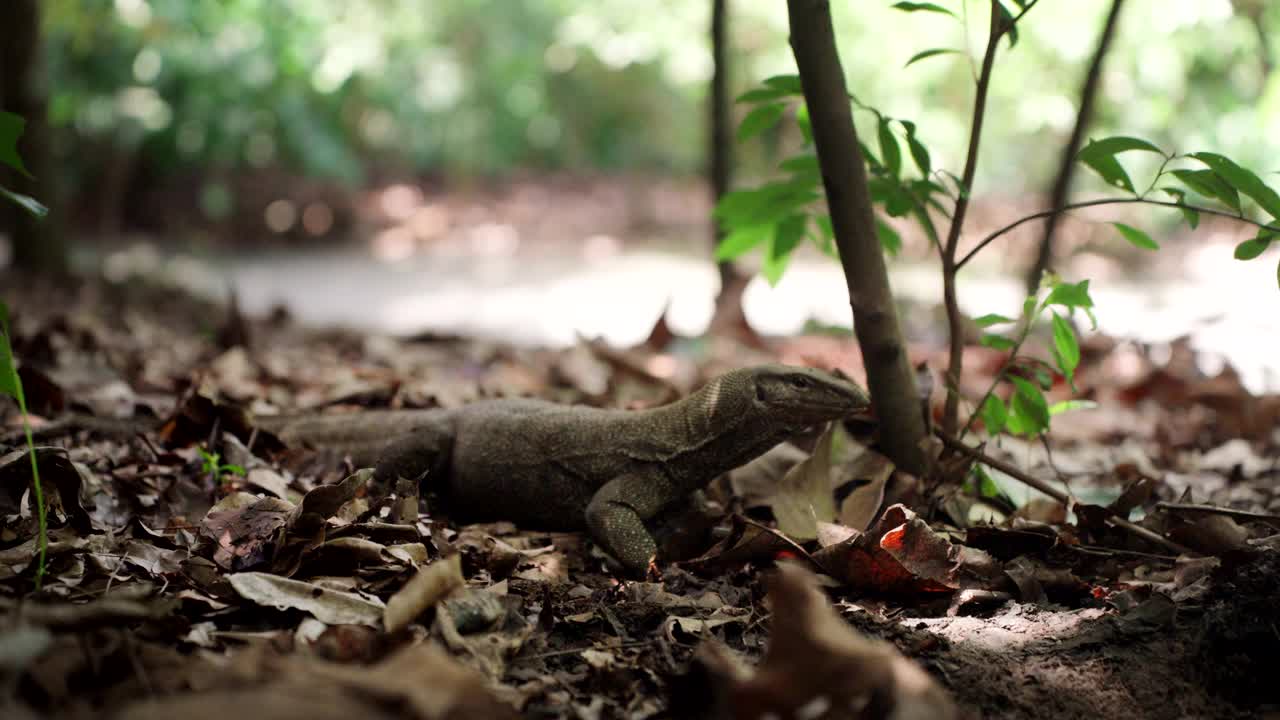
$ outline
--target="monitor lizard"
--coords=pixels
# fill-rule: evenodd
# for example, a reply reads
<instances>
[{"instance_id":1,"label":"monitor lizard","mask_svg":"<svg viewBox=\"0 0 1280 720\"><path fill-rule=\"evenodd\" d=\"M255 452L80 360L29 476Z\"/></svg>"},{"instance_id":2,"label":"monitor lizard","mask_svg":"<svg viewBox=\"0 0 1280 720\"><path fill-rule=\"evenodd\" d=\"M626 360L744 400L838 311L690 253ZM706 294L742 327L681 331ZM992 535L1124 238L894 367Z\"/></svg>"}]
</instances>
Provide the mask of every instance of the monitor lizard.
<instances>
[{"instance_id":1,"label":"monitor lizard","mask_svg":"<svg viewBox=\"0 0 1280 720\"><path fill-rule=\"evenodd\" d=\"M679 401L647 410L612 410L527 399L499 399L476 402L456 409L373 411L350 414L258 418L256 422L288 444L301 444L350 454L356 463L375 465L375 478L387 488L396 478L423 478L457 516L479 520L500 519L547 529L587 529L592 537L633 574L652 570L657 547L644 522L727 471L742 465L810 427L854 414L870 405L866 393L855 383L825 371L780 365L765 365L729 371Z\"/></svg>"},{"instance_id":2,"label":"monitor lizard","mask_svg":"<svg viewBox=\"0 0 1280 720\"><path fill-rule=\"evenodd\" d=\"M647 410L606 409L529 399L490 399L451 409L379 410L340 414L260 415L241 419L274 435L287 445L308 447L348 455L357 466L374 466L374 478L382 488L393 487L397 478L424 479L428 490L441 494L455 517L479 520L504 520L547 529L587 529L593 538L635 575L652 569L657 545L643 523L724 473L742 465L813 426L853 415L869 407L868 395L855 383L825 371L780 365L763 365L730 371L711 380L686 398ZM137 421L72 416L37 434L55 436L75 428L118 434L146 431Z\"/></svg>"}]
</instances>

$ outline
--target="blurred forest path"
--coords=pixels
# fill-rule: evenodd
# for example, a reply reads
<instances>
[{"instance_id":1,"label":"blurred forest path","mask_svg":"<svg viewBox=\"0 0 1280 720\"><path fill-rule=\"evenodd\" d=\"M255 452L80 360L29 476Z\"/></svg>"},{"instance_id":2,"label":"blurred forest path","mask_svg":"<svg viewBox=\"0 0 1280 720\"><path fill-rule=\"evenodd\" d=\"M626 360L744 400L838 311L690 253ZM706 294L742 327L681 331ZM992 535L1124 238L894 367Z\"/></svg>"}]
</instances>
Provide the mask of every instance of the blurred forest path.
<instances>
[{"instance_id":1,"label":"blurred forest path","mask_svg":"<svg viewBox=\"0 0 1280 720\"><path fill-rule=\"evenodd\" d=\"M261 315L283 305L302 323L402 335L431 332L493 338L524 345L571 345L578 333L624 347L643 341L665 306L669 325L678 335L699 336L709 321L719 276L697 247L682 248L667 240L620 241L608 235L575 244L445 243L391 262L356 244L317 250L223 251L196 259L139 245L107 255L107 267L163 268L170 279L213 299L225 299L231 286L245 312ZM1269 263L1240 263L1231 257L1232 238L1185 249L1180 277L1150 283L1148 277L1097 279L1091 290L1098 304L1099 332L1156 346L1186 335L1203 355L1204 373L1216 374L1227 357L1254 393L1280 390L1280 310ZM816 254L797 257L776 288L757 277L747 286L743 306L752 325L762 334L795 334L811 319L825 326L848 327L847 291L838 265ZM890 265L895 291L906 309L903 318L910 340L941 348L944 326L940 309L934 308L941 286L935 266L926 262L900 258ZM976 268L961 278L963 308L971 317L990 312L1015 313L1022 300L1020 282L1013 274Z\"/></svg>"}]
</instances>

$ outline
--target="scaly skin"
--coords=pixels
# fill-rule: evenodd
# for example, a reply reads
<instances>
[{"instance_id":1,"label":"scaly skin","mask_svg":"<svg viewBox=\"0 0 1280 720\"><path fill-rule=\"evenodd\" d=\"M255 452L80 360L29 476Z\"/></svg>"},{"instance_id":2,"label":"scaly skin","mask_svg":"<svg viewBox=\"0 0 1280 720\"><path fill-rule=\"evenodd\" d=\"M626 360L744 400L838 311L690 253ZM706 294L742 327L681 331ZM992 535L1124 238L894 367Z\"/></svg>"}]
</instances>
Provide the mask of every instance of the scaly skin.
<instances>
[{"instance_id":1,"label":"scaly skin","mask_svg":"<svg viewBox=\"0 0 1280 720\"><path fill-rule=\"evenodd\" d=\"M263 426L274 431L285 441L352 453L357 463L376 462L376 477L383 482L426 475L458 515L479 520L500 519L551 529L585 529L632 573L642 573L652 565L657 548L643 522L721 474L739 466L814 425L849 416L869 405L865 392L854 383L823 371L777 365L767 365L726 372L681 401L643 411L611 410L514 399L482 401L455 410L393 411L261 421Z\"/></svg>"}]
</instances>

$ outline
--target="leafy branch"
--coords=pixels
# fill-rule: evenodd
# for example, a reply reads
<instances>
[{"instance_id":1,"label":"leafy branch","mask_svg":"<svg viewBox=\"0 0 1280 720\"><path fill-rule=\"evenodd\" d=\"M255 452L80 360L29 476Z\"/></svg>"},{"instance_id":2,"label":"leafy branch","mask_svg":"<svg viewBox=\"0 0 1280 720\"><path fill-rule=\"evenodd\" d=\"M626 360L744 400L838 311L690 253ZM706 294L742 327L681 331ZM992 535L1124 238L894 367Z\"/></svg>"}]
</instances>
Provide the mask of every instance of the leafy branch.
<instances>
[{"instance_id":1,"label":"leafy branch","mask_svg":"<svg viewBox=\"0 0 1280 720\"><path fill-rule=\"evenodd\" d=\"M964 318L958 307L957 273L996 239L1029 222L1088 207L1139 203L1178 210L1193 230L1204 215L1232 218L1258 227L1256 236L1237 245L1234 257L1245 260L1259 256L1280 234L1280 196L1254 173L1224 156L1213 152L1169 153L1140 138L1117 136L1093 140L1069 155L1126 196L1078 201L1026 216L990 233L961 256L960 246L974 185L995 59L1005 37L1014 47L1019 24L1037 0L991 0L987 42L979 65L965 52L974 71L975 95L965 164L959 176L933 166L930 152L913 121L889 116L864 103L841 86L836 96L846 96L853 110L873 117L875 150L856 137L840 155L865 162L867 194L878 212L862 235L869 237L872 227L883 252L894 256L903 244L898 232L881 217L914 219L939 256L950 336L943 428L953 433L960 422L960 378L963 370ZM773 285L780 279L794 250L807 240L826 254L848 265L844 246L836 253L830 208L820 206L828 158L814 147L814 134L799 75L780 75L741 95L737 102L752 105L739 127L738 141L746 141L791 116L804 139L801 152L780 162L783 178L725 194L714 211L728 232L717 249L717 260L727 260L763 247L762 275ZM1078 309L1087 314L1096 328L1087 280L1071 283L1050 275L1027 301L1018 320L990 314L978 320L980 327L1017 323L1011 334L987 333L981 343L1010 354L961 431L963 436L980 416L989 433L1010 432L1032 436L1044 433L1054 413L1082 405L1073 401L1050 406L1044 395L1058 373L1072 383L1080 345L1070 317ZM1159 154L1161 161L1149 183L1139 191L1118 156L1138 152ZM1046 317L1053 341L1050 361L1020 355L1029 333ZM1160 246L1144 230L1119 222L1110 222L1122 239L1137 247L1156 251ZM940 13L968 23L941 4L924 2L897 2L893 7L908 12ZM961 52L948 47L919 51L907 64L931 57ZM1243 201L1249 200L1271 219L1258 222ZM1001 384L1011 385L1007 403L995 394ZM858 334L864 357L875 354ZM944 235L936 221L941 217L949 222Z\"/></svg>"}]
</instances>

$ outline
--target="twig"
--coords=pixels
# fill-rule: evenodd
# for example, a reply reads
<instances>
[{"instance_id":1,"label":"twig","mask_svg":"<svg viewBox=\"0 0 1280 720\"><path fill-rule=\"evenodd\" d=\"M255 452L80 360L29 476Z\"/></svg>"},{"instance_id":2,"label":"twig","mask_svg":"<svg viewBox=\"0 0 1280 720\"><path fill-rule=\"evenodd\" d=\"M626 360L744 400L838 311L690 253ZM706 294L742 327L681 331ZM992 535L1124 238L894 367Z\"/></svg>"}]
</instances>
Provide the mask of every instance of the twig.
<instances>
[{"instance_id":1,"label":"twig","mask_svg":"<svg viewBox=\"0 0 1280 720\"><path fill-rule=\"evenodd\" d=\"M1118 204L1145 204L1178 209L1192 210L1198 213L1228 218L1249 224L1265 230L1280 232L1280 227L1260 223L1233 213L1185 203L1157 200L1141 197L1132 198L1106 198L1067 204L1060 208L1042 211L1021 218L989 234L954 265L957 271L964 267L975 255L997 238L1028 222L1064 212L1095 206Z\"/></svg>"},{"instance_id":2,"label":"twig","mask_svg":"<svg viewBox=\"0 0 1280 720\"><path fill-rule=\"evenodd\" d=\"M1181 512L1216 514L1239 519L1250 520L1255 520L1272 523L1280 523L1280 514L1265 513L1201 504L1166 502L1157 502L1157 508L1166 509Z\"/></svg>"},{"instance_id":3,"label":"twig","mask_svg":"<svg viewBox=\"0 0 1280 720\"><path fill-rule=\"evenodd\" d=\"M988 465L1068 506L1072 501L1071 497L1062 491L1008 463L992 457L939 430L934 432L946 446L984 464ZM1111 515L1110 519L1113 524L1141 538L1179 554L1195 554L1192 550L1144 527L1134 524L1108 508L1103 508Z\"/></svg>"},{"instance_id":4,"label":"twig","mask_svg":"<svg viewBox=\"0 0 1280 720\"><path fill-rule=\"evenodd\" d=\"M803 557L821 574L829 574L827 570L819 563L800 545L786 535L775 529L751 519L739 513L735 515L735 518L740 520L747 524L776 537L792 548L799 556Z\"/></svg>"},{"instance_id":5,"label":"twig","mask_svg":"<svg viewBox=\"0 0 1280 720\"><path fill-rule=\"evenodd\" d=\"M528 655L521 655L512 659L512 662L517 662L542 659L559 656L575 654L588 650L597 649L596 645L584 647L573 648ZM609 650L635 648L649 645L652 641L646 640L644 641L635 641L612 646L605 646L601 649Z\"/></svg>"}]
</instances>

